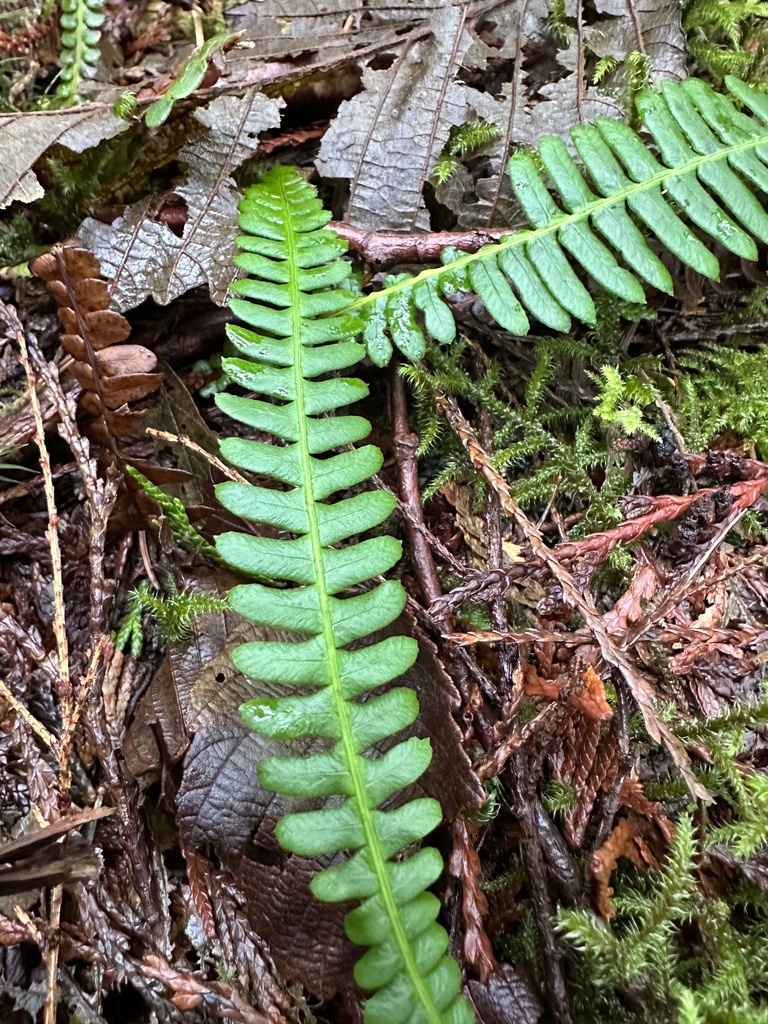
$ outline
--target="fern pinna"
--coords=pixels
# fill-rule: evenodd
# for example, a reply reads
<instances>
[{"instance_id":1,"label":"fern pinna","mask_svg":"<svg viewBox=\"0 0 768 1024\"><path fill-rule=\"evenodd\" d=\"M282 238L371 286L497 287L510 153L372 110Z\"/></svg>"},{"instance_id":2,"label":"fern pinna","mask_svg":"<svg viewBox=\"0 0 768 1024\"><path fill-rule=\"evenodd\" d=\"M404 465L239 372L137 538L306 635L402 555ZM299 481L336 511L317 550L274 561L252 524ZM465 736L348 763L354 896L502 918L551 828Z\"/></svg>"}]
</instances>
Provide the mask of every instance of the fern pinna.
<instances>
[{"instance_id":1,"label":"fern pinna","mask_svg":"<svg viewBox=\"0 0 768 1024\"><path fill-rule=\"evenodd\" d=\"M345 918L349 938L369 949L357 963L355 977L363 988L376 991L366 1004L366 1024L463 1024L475 1018L462 995L459 966L445 954L449 936L435 921L440 903L427 889L443 870L439 852L429 847L401 858L402 852L435 828L442 816L437 801L415 798L385 812L380 806L423 774L432 757L428 740L413 738L391 744L380 756L372 748L412 724L420 711L413 689L398 686L370 695L412 666L418 650L414 639L396 635L352 650L348 646L391 624L404 608L405 594L399 582L387 581L349 597L339 595L388 571L400 558L401 543L387 534L338 546L386 521L395 504L389 493L365 491L331 502L327 500L363 482L381 467L382 453L372 445L348 449L369 434L370 424L358 415L327 415L367 395L361 381L328 375L353 365L364 355L356 316L340 312L353 298L339 286L350 273L350 264L339 259L346 246L324 226L330 218L308 184L291 170L279 166L248 191L241 205L238 265L250 275L232 286L231 309L249 328L231 326L228 337L243 357L224 360L229 379L269 400L220 393L215 400L228 416L280 440L280 445L232 437L221 442L223 455L241 469L273 478L283 489L228 482L218 485L217 496L232 513L294 534L291 540L229 532L216 538L222 559L246 575L279 579L293 585L280 590L254 582L233 588L228 598L233 609L256 623L293 633L293 642L251 642L235 648L232 661L254 683L255 697L240 709L245 721L257 734L286 739L317 737L325 749L306 757L270 757L257 767L266 788L290 796L332 798L324 809L287 815L277 826L277 838L288 851L309 857L351 851L351 857L320 872L312 882L313 894L325 901L362 900ZM277 699L258 696L258 681L285 684L290 693Z\"/></svg>"}]
</instances>

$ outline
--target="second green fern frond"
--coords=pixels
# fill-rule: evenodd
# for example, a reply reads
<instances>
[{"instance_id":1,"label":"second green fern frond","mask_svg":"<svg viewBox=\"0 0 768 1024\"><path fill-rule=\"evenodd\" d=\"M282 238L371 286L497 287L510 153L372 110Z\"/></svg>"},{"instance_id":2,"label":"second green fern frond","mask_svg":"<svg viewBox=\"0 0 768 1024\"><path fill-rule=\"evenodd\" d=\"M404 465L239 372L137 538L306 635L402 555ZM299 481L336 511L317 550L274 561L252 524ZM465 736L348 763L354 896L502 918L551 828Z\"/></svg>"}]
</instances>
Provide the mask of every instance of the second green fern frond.
<instances>
[{"instance_id":1,"label":"second green fern frond","mask_svg":"<svg viewBox=\"0 0 768 1024\"><path fill-rule=\"evenodd\" d=\"M254 684L254 697L241 708L246 724L259 735L285 739L316 737L319 750L305 757L269 757L258 768L264 786L285 795L330 799L324 809L287 815L276 827L280 844L297 855L320 856L348 850L350 858L319 873L311 885L316 897L328 901L362 901L345 919L350 939L369 948L355 968L360 987L376 992L365 1005L366 1024L468 1024L474 1017L460 993L461 972L446 954L448 935L436 922L440 901L426 890L442 872L441 856L431 847L403 855L441 821L440 805L429 798L403 800L402 791L423 773L431 760L430 742L415 737L393 743L391 738L412 724L419 711L414 691L402 685L377 692L412 666L418 647L413 639L398 635L370 640L399 616L406 596L399 582L369 583L399 560L401 543L386 534L354 542L356 537L386 521L395 503L390 493L366 490L331 502L339 493L358 487L380 468L383 454L373 445L347 449L367 436L371 425L359 416L329 414L367 395L366 386L358 379L331 376L359 361L365 351L357 341L358 318L341 312L352 296L339 287L351 272L338 237L323 227L330 218L308 184L288 168L277 167L247 193L241 207L238 265L249 275L232 286L231 309L248 327L229 327L229 338L242 357L223 360L230 379L259 398L220 393L215 400L223 412L278 442L231 437L222 441L222 455L240 468L276 480L276 488L227 481L216 488L219 499L233 513L293 535L293 540L231 532L216 538L221 558L246 575L272 576L292 585L281 590L255 583L235 587L228 596L233 609L258 624L289 633L292 641L254 641L235 648L232 661ZM259 693L260 683L286 688L278 698Z\"/></svg>"},{"instance_id":2,"label":"second green fern frond","mask_svg":"<svg viewBox=\"0 0 768 1024\"><path fill-rule=\"evenodd\" d=\"M595 302L577 272L581 268L608 292L629 303L646 303L641 281L664 292L672 292L672 277L649 243L653 239L687 266L712 279L719 277L719 263L706 241L711 238L742 259L757 259L757 242L768 242L768 215L754 190L768 191L768 98L734 77L725 81L733 99L717 93L694 77L681 83L664 82L661 91L642 90L635 101L643 130L651 136L656 152L629 125L605 118L570 130L583 170L561 139L548 135L540 141L537 157L521 149L508 161L512 188L532 229L515 232L473 254L445 250L442 266L388 280L383 290L357 299L352 307L368 314L365 334L372 360L386 363L390 350L381 340L387 324L393 341L411 359L420 359L424 351L421 316L427 332L443 344L455 338L453 316L443 299L458 290L475 291L499 325L516 335L527 335L532 319L558 332L568 332L572 318L587 323L595 322ZM544 174L555 188L550 193Z\"/></svg>"}]
</instances>

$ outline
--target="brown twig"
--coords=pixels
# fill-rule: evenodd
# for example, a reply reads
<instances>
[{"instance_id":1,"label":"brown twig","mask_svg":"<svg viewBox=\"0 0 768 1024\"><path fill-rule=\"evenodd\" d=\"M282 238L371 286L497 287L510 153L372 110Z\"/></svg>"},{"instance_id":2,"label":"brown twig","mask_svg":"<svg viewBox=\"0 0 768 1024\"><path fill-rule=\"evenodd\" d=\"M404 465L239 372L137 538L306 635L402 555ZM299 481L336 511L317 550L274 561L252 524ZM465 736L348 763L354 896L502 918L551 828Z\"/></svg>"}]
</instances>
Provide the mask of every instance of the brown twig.
<instances>
[{"instance_id":1,"label":"brown twig","mask_svg":"<svg viewBox=\"0 0 768 1024\"><path fill-rule=\"evenodd\" d=\"M562 588L565 599L577 610L593 633L606 662L620 672L641 712L649 735L658 742L663 741L684 777L692 794L698 798L710 799L709 794L694 776L683 744L656 712L653 702L654 692L649 681L642 677L607 631L588 591L582 595L570 573L547 546L540 532L511 497L506 481L492 464L489 454L484 450L471 426L452 397L439 394L437 400L438 410L457 433L473 464L498 495L503 511L516 525L531 546L534 554L546 567Z\"/></svg>"},{"instance_id":2,"label":"brown twig","mask_svg":"<svg viewBox=\"0 0 768 1024\"><path fill-rule=\"evenodd\" d=\"M452 246L466 253L474 253L485 245L498 242L504 235L510 234L510 228L491 228L454 232L447 231L416 234L402 234L394 232L381 232L367 231L342 222L330 222L328 227L348 243L350 251L368 263L384 265L407 263L424 263L439 262L440 254L446 247Z\"/></svg>"},{"instance_id":3,"label":"brown twig","mask_svg":"<svg viewBox=\"0 0 768 1024\"><path fill-rule=\"evenodd\" d=\"M53 624L57 647L59 680L59 696L63 719L71 714L74 706L74 698L69 667L69 654L64 615L65 604L64 600L61 555L58 534L58 515L55 499L50 461L45 440L45 429L36 387L37 377L31 366L27 344L23 329L14 310L4 303L0 303L0 311L14 332L19 349L21 361L28 381L28 390L36 428L36 443L38 447L49 521L47 536L51 554L54 601L54 619Z\"/></svg>"},{"instance_id":4,"label":"brown twig","mask_svg":"<svg viewBox=\"0 0 768 1024\"><path fill-rule=\"evenodd\" d=\"M399 367L392 361L390 373L390 389L393 431L393 444L402 501L411 514L404 522L412 554L412 558L424 599L430 605L442 596L442 590L430 547L422 531L415 526L424 526L418 477L418 467L416 456L418 437L410 431L405 383L399 373Z\"/></svg>"},{"instance_id":5,"label":"brown twig","mask_svg":"<svg viewBox=\"0 0 768 1024\"><path fill-rule=\"evenodd\" d=\"M145 432L150 435L174 443L181 444L205 458L209 463L230 479L242 483L248 483L247 479L236 470L226 464L216 456L207 451L186 435L178 435L159 429L147 427Z\"/></svg>"},{"instance_id":6,"label":"brown twig","mask_svg":"<svg viewBox=\"0 0 768 1024\"><path fill-rule=\"evenodd\" d=\"M51 749L55 750L57 743L56 737L51 734L43 724L37 720L18 698L13 694L4 681L0 679L0 696L24 721L38 738Z\"/></svg>"}]
</instances>

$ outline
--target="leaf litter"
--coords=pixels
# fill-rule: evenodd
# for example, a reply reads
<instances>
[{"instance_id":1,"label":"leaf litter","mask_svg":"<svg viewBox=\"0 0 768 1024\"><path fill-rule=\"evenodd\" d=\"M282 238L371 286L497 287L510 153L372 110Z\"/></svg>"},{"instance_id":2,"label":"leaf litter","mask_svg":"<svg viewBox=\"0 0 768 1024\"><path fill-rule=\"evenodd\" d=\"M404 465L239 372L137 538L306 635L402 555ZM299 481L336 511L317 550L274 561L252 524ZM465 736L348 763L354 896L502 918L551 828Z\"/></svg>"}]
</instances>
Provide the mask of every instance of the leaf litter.
<instances>
[{"instance_id":1,"label":"leaf litter","mask_svg":"<svg viewBox=\"0 0 768 1024\"><path fill-rule=\"evenodd\" d=\"M184 506L205 537L224 524L213 497L221 419L209 396L217 385L240 185L275 160L301 165L342 220L366 233L513 226L518 215L502 171L509 153L578 122L627 112L630 71L642 55L651 81L684 76L687 57L678 4L599 0L589 10L541 3L291 3L247 0L205 21L206 35L242 33L215 72L171 107L165 128L149 129L140 117L173 78L177 41L192 45L196 26L182 10L108 12L104 32L121 59L88 86L95 101L67 109L40 109L40 67L55 68L56 52L21 19L0 42L12 59L15 91L1 78L0 142L8 156L0 176L1 238L13 237L19 264L75 233L85 264L69 283L41 256L66 332L40 282L7 275L0 359L0 450L12 476L0 482L0 790L2 843L30 843L30 856L0 871L19 908L0 899L0 1013L22 1024L53 1006L46 971L59 971L58 1000L72 1018L117 1024L116 995L137 1006L131 1020L280 1022L299 1018L344 1024L358 1020L360 996L349 982L354 953L343 933L344 909L315 903L307 890L313 865L285 855L273 837L280 801L262 789L252 769L266 743L244 730L236 711L248 688L231 670L225 647L244 627L229 614L198 619L186 639L168 641L145 615L137 654L113 647L133 589L144 579L161 593L206 591L224 572L174 535L162 506L120 482L128 453ZM710 438L709 451L686 451L684 415L668 408L659 443L605 433L606 457L577 485L553 473L547 492L504 522L445 425L435 452L386 461L379 483L396 491L413 468L426 499L420 530L433 565L414 544L402 571L410 599L408 633L422 637L422 659L407 682L418 690L436 757L424 788L441 799L449 823L437 840L449 866L441 896L478 1017L483 1023L593 1020L594 990L551 925L555 909L591 907L606 921L627 922L627 864L651 885L667 869L686 795L677 770L714 798L693 881L698 895L727 907L745 882L766 889L759 788L765 757L763 691L768 619L764 565L766 452L749 448L731 427ZM673 376L679 337L717 335L719 318L744 316L745 336L765 332L761 300L732 264L722 294L677 271L688 306L650 296L656 321L606 318L575 341L621 361L652 352ZM494 364L495 391L512 410L527 404L545 338L521 342L487 323L469 295L455 300L465 345L457 365L478 385ZM568 351L550 382L545 427L568 435L563 411L588 407L596 391L578 358ZM498 126L498 137L465 159L443 185L429 177L454 128L479 118ZM520 426L495 438L482 400L460 405L477 441L476 464L502 465L505 447L526 444ZM75 807L110 806L50 853L37 830L64 829ZM373 395L367 410L387 447L386 377L366 368ZM519 446L504 471L514 495L543 457ZM57 898L40 899L42 883L67 885L56 958L50 953ZM647 976L615 989L626 1005L656 998ZM127 120L111 113L112 99L132 82L141 99ZM137 402L145 422L185 441L122 434L118 418L137 430ZM99 180L72 224L79 186L67 172ZM36 415L20 358L21 331L40 400ZM415 392L408 400L416 432L429 414ZM115 401L102 407L93 376L114 386ZM52 522L61 536L60 575L48 541ZM609 483L626 501L596 512ZM593 76L603 57L614 62L598 83ZM537 557L535 523L549 557ZM46 469L32 440L51 453ZM61 689L66 660L73 693ZM598 423L578 443L595 443Z\"/></svg>"}]
</instances>

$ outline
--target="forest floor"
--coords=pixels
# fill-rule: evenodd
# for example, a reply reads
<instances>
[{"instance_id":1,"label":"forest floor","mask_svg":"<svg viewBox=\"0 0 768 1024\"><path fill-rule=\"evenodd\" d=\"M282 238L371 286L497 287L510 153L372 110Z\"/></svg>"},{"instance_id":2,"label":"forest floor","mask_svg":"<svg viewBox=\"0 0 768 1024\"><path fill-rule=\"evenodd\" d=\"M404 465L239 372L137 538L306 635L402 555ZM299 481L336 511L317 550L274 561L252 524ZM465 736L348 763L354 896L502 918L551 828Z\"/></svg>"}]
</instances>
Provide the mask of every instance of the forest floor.
<instances>
[{"instance_id":1,"label":"forest floor","mask_svg":"<svg viewBox=\"0 0 768 1024\"><path fill-rule=\"evenodd\" d=\"M437 264L446 245L470 252L527 223L506 173L508 156L602 116L638 124L640 92L695 75L720 92L728 73L768 92L768 3L664 0L248 0L236 4L213 0L0 0L0 1021L4 1024L277 1024L361 1022L363 998L351 975L358 953L343 931L346 907L315 901L308 883L323 860L286 855L274 837L286 801L261 787L254 768L265 751L238 714L251 685L232 667L232 647L259 634L223 601L236 579L210 546L234 518L216 502L220 436L233 428L214 401L222 379L240 193L276 164L295 166L317 190L354 262L358 292ZM632 304L586 282L596 310L594 323L516 332L499 326L468 284L451 297L455 340L422 342L423 317L356 368L370 392L362 407L385 459L374 483L399 498L388 529L404 542L398 575L409 597L401 629L420 639L421 655L405 680L418 694L436 758L421 787L441 801L445 820L432 839L445 858L440 916L481 1024L748 1024L768 1021L768 382L766 246L750 261L707 239L720 264L715 281L657 248L673 286Z\"/></svg>"}]
</instances>

